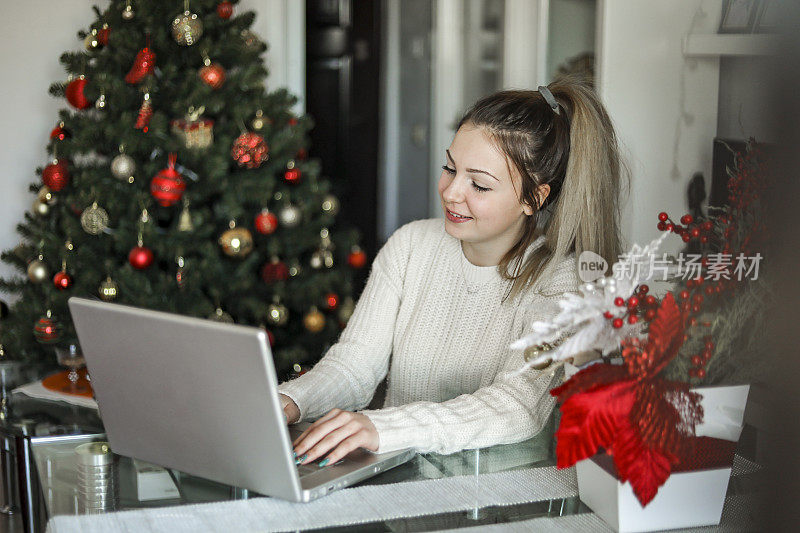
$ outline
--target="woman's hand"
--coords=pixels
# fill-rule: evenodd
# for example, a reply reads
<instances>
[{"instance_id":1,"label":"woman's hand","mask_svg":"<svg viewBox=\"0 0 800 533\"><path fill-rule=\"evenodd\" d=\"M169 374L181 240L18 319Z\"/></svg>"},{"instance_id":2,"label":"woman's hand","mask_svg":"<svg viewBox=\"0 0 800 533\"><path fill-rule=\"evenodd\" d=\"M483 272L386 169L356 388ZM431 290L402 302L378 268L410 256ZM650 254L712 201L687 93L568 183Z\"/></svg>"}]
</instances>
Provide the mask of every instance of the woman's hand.
<instances>
[{"instance_id":1,"label":"woman's hand","mask_svg":"<svg viewBox=\"0 0 800 533\"><path fill-rule=\"evenodd\" d=\"M293 400L289 397L283 394L279 394L279 396L286 420L288 424L292 424L298 421L300 417L300 412L298 407Z\"/></svg>"},{"instance_id":2,"label":"woman's hand","mask_svg":"<svg viewBox=\"0 0 800 533\"><path fill-rule=\"evenodd\" d=\"M324 466L335 463L357 448L362 447L372 451L377 451L379 446L379 437L375 427L366 415L338 409L334 409L318 420L297 438L293 444L299 464L311 463L326 454L325 459L318 464Z\"/></svg>"}]
</instances>

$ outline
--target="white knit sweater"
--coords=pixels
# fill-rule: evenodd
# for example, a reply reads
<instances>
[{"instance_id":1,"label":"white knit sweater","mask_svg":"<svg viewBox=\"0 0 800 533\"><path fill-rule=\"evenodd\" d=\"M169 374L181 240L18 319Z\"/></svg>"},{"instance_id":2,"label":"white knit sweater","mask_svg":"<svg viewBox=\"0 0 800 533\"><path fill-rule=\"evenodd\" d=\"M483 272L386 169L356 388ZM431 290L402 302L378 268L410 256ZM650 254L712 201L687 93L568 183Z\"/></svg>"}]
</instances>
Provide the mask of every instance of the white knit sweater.
<instances>
[{"instance_id":1,"label":"white knit sweater","mask_svg":"<svg viewBox=\"0 0 800 533\"><path fill-rule=\"evenodd\" d=\"M301 411L301 420L318 418L334 407L356 411L368 406L378 385L388 373L387 395L383 409L362 411L378 429L381 453L411 446L422 452L450 453L464 449L525 440L540 431L555 404L548 391L561 379L560 368L512 374L523 365L523 353L510 350L508 345L522 336L531 321L552 319L558 311L557 299L566 291L577 291L579 283L573 257L565 258L542 288L502 302L510 283L502 279L496 267L476 267L465 258L459 240L446 233L443 219L412 221L395 232L378 253L365 288L340 339L308 373L280 385L279 391L293 399ZM544 238L539 236L528 251L542 244Z\"/></svg>"}]
</instances>

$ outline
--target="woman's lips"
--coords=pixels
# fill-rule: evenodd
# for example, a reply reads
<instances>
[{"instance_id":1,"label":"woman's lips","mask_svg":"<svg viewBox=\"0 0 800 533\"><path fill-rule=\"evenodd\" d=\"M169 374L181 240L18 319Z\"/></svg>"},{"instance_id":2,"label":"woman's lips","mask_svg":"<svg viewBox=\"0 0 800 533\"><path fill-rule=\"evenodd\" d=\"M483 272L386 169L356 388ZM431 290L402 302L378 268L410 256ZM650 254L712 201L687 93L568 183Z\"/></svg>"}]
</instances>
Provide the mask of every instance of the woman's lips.
<instances>
[{"instance_id":1,"label":"woman's lips","mask_svg":"<svg viewBox=\"0 0 800 533\"><path fill-rule=\"evenodd\" d=\"M453 212L448 209L445 209L446 213L446 218L450 221L456 223L462 223L473 219L471 217L467 217L461 216Z\"/></svg>"}]
</instances>

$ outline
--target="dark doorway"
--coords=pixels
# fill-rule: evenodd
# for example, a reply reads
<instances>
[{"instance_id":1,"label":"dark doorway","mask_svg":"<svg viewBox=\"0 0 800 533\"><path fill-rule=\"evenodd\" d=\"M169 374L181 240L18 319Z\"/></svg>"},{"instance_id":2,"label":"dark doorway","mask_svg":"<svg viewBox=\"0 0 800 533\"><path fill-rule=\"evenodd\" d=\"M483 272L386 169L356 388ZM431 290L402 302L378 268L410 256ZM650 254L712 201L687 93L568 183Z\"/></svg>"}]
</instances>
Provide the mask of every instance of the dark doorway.
<instances>
[{"instance_id":1,"label":"dark doorway","mask_svg":"<svg viewBox=\"0 0 800 533\"><path fill-rule=\"evenodd\" d=\"M306 0L306 110L316 123L311 133L310 155L321 160L323 174L331 179L334 193L340 200L341 207L338 219L361 230L362 246L370 258L374 258L377 247L377 205L379 116L380 0Z\"/></svg>"}]
</instances>

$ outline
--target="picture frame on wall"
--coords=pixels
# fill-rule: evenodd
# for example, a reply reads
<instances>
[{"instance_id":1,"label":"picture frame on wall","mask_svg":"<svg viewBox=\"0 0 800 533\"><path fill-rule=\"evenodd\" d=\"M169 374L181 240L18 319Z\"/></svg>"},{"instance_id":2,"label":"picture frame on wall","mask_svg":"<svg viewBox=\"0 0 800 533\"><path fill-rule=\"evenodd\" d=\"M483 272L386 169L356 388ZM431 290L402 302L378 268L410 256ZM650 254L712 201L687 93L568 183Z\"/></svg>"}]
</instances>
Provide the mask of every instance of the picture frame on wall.
<instances>
[{"instance_id":1,"label":"picture frame on wall","mask_svg":"<svg viewBox=\"0 0 800 533\"><path fill-rule=\"evenodd\" d=\"M756 18L759 13L760 0L725 0L723 6L722 15L719 28L718 33L752 33Z\"/></svg>"}]
</instances>

